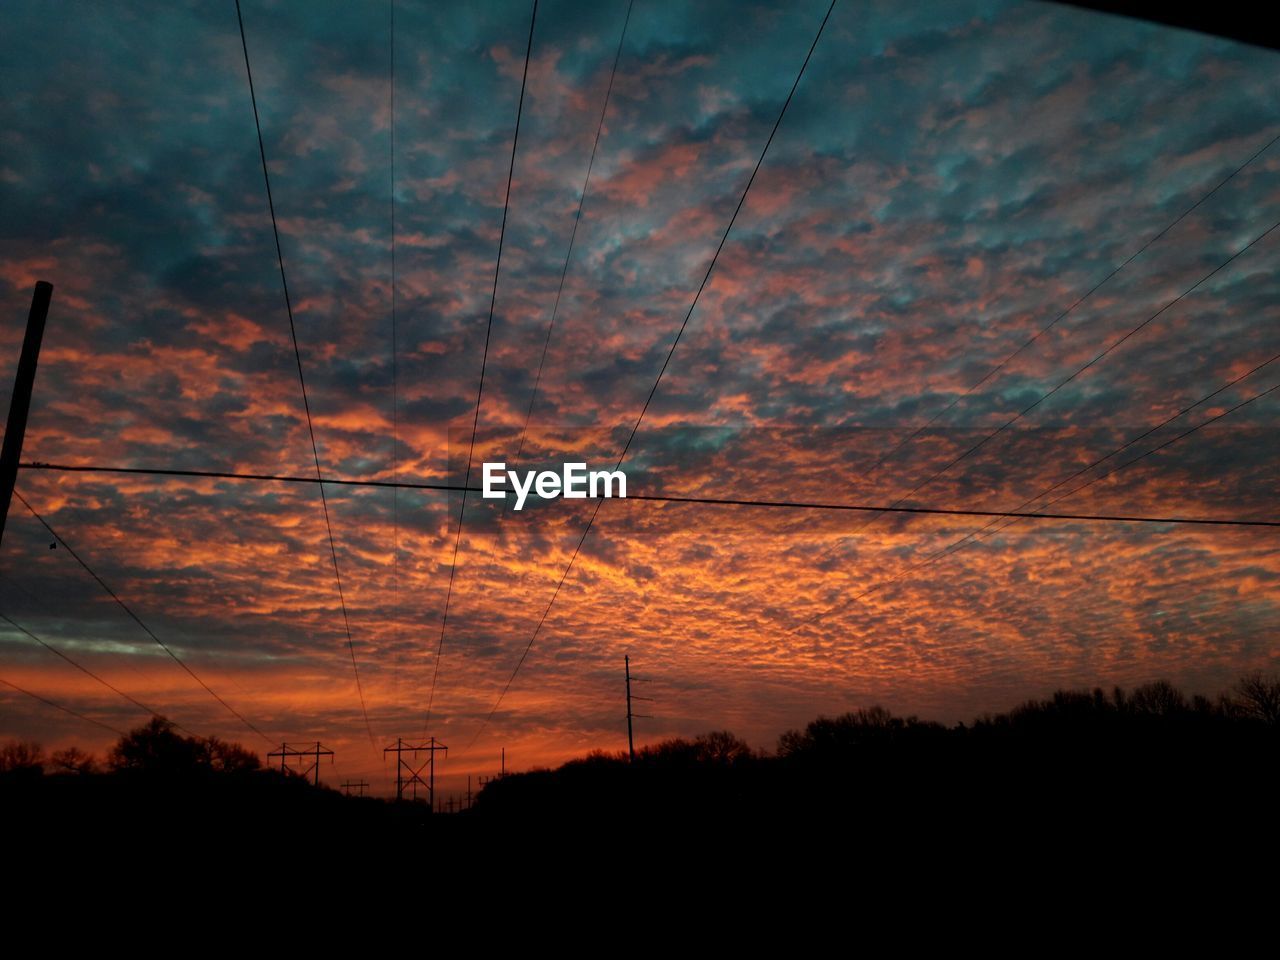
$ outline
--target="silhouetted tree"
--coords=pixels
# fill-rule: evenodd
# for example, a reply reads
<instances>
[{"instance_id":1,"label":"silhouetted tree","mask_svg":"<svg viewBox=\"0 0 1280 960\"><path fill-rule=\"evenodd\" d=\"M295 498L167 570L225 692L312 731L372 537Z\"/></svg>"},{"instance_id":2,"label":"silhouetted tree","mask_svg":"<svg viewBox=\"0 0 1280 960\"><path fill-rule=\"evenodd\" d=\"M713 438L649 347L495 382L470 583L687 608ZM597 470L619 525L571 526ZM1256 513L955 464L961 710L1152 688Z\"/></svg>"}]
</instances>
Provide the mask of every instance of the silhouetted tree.
<instances>
[{"instance_id":1,"label":"silhouetted tree","mask_svg":"<svg viewBox=\"0 0 1280 960\"><path fill-rule=\"evenodd\" d=\"M701 762L722 765L731 765L750 760L754 755L750 746L727 730L712 732L698 736L694 742L697 757Z\"/></svg>"},{"instance_id":2,"label":"silhouetted tree","mask_svg":"<svg viewBox=\"0 0 1280 960\"><path fill-rule=\"evenodd\" d=\"M56 771L84 775L97 773L97 761L92 755L72 746L56 752L52 755L51 762Z\"/></svg>"},{"instance_id":3,"label":"silhouetted tree","mask_svg":"<svg viewBox=\"0 0 1280 960\"><path fill-rule=\"evenodd\" d=\"M694 742L684 738L669 738L658 743L646 745L637 751L637 758L640 762L653 765L678 766L690 766L698 762L698 749Z\"/></svg>"},{"instance_id":4,"label":"silhouetted tree","mask_svg":"<svg viewBox=\"0 0 1280 960\"><path fill-rule=\"evenodd\" d=\"M1127 699L1125 690L1119 686L1114 686L1112 697L1114 707L1118 710L1122 711L1127 709Z\"/></svg>"},{"instance_id":5,"label":"silhouetted tree","mask_svg":"<svg viewBox=\"0 0 1280 960\"><path fill-rule=\"evenodd\" d=\"M726 766L752 759L753 753L749 745L728 731L714 731L697 737L692 740L684 738L672 738L641 748L638 752L638 759L644 763L671 766Z\"/></svg>"},{"instance_id":6,"label":"silhouetted tree","mask_svg":"<svg viewBox=\"0 0 1280 960\"><path fill-rule=\"evenodd\" d=\"M213 771L223 773L239 773L261 769L262 764L258 755L239 744L227 742L211 736L204 743L210 767Z\"/></svg>"},{"instance_id":7,"label":"silhouetted tree","mask_svg":"<svg viewBox=\"0 0 1280 960\"><path fill-rule=\"evenodd\" d=\"M171 723L161 717L154 717L145 725L137 728L122 738L112 749L108 758L108 764L113 770L158 773L173 773L194 772L208 767L208 753L200 741L182 736L175 732Z\"/></svg>"},{"instance_id":8,"label":"silhouetted tree","mask_svg":"<svg viewBox=\"0 0 1280 960\"><path fill-rule=\"evenodd\" d=\"M108 758L108 766L115 771L133 771L174 774L197 773L235 774L261 769L261 760L256 754L239 744L212 737L206 739L181 736L170 722L155 716L149 723L130 732L113 747Z\"/></svg>"},{"instance_id":9,"label":"silhouetted tree","mask_svg":"<svg viewBox=\"0 0 1280 960\"><path fill-rule=\"evenodd\" d=\"M0 747L0 773L13 774L42 774L45 760L44 750L38 742L13 740Z\"/></svg>"},{"instance_id":10,"label":"silhouetted tree","mask_svg":"<svg viewBox=\"0 0 1280 960\"><path fill-rule=\"evenodd\" d=\"M1266 676L1259 672L1243 677L1236 686L1235 691L1241 711L1247 716L1261 721L1269 726L1280 726L1280 676Z\"/></svg>"},{"instance_id":11,"label":"silhouetted tree","mask_svg":"<svg viewBox=\"0 0 1280 960\"><path fill-rule=\"evenodd\" d=\"M1159 680L1135 688L1129 699L1129 708L1133 713L1162 717L1169 717L1185 711L1187 707L1186 699L1182 693L1168 681Z\"/></svg>"},{"instance_id":12,"label":"silhouetted tree","mask_svg":"<svg viewBox=\"0 0 1280 960\"><path fill-rule=\"evenodd\" d=\"M940 724L922 721L914 716L904 718L895 716L888 710L878 705L846 713L835 718L821 717L809 723L804 731L789 731L780 736L777 753L781 757L822 756L831 757L846 755L858 748L904 741L921 742L934 739L946 732Z\"/></svg>"}]
</instances>

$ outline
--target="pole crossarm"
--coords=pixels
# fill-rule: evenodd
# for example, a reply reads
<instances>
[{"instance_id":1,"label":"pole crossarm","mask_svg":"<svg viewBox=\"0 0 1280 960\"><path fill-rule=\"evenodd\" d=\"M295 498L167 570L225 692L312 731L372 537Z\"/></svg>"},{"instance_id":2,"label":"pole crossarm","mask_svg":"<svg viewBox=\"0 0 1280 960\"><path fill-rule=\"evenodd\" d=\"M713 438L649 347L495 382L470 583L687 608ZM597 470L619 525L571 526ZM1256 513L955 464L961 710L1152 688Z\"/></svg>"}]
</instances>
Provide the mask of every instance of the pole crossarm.
<instances>
[{"instance_id":1,"label":"pole crossarm","mask_svg":"<svg viewBox=\"0 0 1280 960\"><path fill-rule=\"evenodd\" d=\"M319 785L319 769L322 758L328 758L332 765L335 751L326 747L318 740L304 745L292 744L285 742L278 749L271 751L267 754L269 760L279 759L281 772L292 772L305 778L311 776L315 785ZM289 764L300 762L304 758L311 762L304 767L294 767Z\"/></svg>"},{"instance_id":2,"label":"pole crossarm","mask_svg":"<svg viewBox=\"0 0 1280 960\"><path fill-rule=\"evenodd\" d=\"M402 801L407 787L413 800L417 800L417 789L420 784L426 792L429 806L434 813L434 765L436 753L442 751L447 754L449 748L434 737L419 741L406 741L402 738L398 738L395 744L384 748L383 754L395 754L397 762L396 771L396 799ZM418 763L419 756L423 753L427 753L427 759ZM425 771L427 776L423 777Z\"/></svg>"}]
</instances>

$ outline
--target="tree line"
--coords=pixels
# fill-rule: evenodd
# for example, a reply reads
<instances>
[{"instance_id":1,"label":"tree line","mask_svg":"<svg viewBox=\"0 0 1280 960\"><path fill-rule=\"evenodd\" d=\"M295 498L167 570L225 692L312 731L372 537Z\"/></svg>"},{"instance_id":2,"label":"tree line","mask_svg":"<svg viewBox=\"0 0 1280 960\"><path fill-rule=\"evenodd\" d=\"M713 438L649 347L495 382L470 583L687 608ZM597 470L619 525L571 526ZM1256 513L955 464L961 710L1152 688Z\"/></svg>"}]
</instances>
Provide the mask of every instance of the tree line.
<instances>
[{"instance_id":1,"label":"tree line","mask_svg":"<svg viewBox=\"0 0 1280 960\"><path fill-rule=\"evenodd\" d=\"M103 773L126 774L241 774L262 770L262 762L257 754L240 744L223 740L215 736L204 738L179 734L171 722L161 717L154 718L123 736L110 749L104 762L75 746L64 748L47 756L41 744L33 741L11 740L0 747L0 774L14 775L53 774L91 775Z\"/></svg>"},{"instance_id":2,"label":"tree line","mask_svg":"<svg viewBox=\"0 0 1280 960\"><path fill-rule=\"evenodd\" d=\"M1118 687L1085 691L1059 690L1047 698L1027 701L1005 713L989 714L953 727L911 716L898 716L877 705L830 717L820 716L801 729L788 730L780 736L774 753L755 749L729 731L714 731L692 738L672 738L639 748L637 764L650 767L728 767L773 759L784 761L843 754L858 748L1026 737L1051 739L1132 735L1184 735L1194 730L1253 734L1280 729L1280 677L1256 672L1240 679L1231 689L1212 699L1199 695L1188 696L1163 679L1128 690ZM259 755L240 744L213 737L182 736L166 718L154 717L113 744L103 761L73 745L48 754L37 741L11 740L0 746L0 775L117 773L242 774L264 769ZM592 767L629 762L627 753L596 750L565 767Z\"/></svg>"},{"instance_id":3,"label":"tree line","mask_svg":"<svg viewBox=\"0 0 1280 960\"><path fill-rule=\"evenodd\" d=\"M1255 673L1215 698L1187 695L1165 680L1126 689L1059 690L1046 698L1027 701L1010 710L950 726L873 706L815 720L781 734L773 750L757 750L728 730L715 731L691 738L672 738L638 749L633 763L625 751L596 751L558 767L508 776L486 787L476 801L477 815L589 818L603 811L620 811L631 818L760 819L782 815L800 822L852 821L865 814L881 822L987 822L1001 809L1014 819L1036 809L1079 818L1125 807L1164 809L1199 802L1205 810L1232 801L1241 812L1260 797L1274 795L1280 740L1280 677Z\"/></svg>"}]
</instances>

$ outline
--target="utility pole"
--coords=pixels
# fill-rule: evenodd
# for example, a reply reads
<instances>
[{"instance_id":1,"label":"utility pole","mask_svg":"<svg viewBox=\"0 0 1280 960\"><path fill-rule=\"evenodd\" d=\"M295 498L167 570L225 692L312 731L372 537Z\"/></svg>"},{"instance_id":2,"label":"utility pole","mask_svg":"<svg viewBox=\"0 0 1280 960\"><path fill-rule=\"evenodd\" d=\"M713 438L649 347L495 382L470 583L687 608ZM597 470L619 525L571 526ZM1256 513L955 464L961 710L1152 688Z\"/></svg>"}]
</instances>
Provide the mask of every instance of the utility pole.
<instances>
[{"instance_id":1,"label":"utility pole","mask_svg":"<svg viewBox=\"0 0 1280 960\"><path fill-rule=\"evenodd\" d=\"M24 339L14 383L0 458L0 541L3 534L21 457L21 453L30 407L30 402L41 344L53 288L48 282L38 280L34 289Z\"/></svg>"},{"instance_id":2,"label":"utility pole","mask_svg":"<svg viewBox=\"0 0 1280 960\"><path fill-rule=\"evenodd\" d=\"M342 785L345 795L351 796L351 789L356 788L360 797L364 797L364 791L369 785L368 781L362 780L357 781L344 781Z\"/></svg>"},{"instance_id":3,"label":"utility pole","mask_svg":"<svg viewBox=\"0 0 1280 960\"><path fill-rule=\"evenodd\" d=\"M384 748L384 754L395 753L397 758L396 777L396 800L403 800L406 786L411 788L412 799L417 800L417 785L422 785L427 793L429 807L434 813L434 759L437 751L443 751L447 754L448 748L434 737L424 742L408 742L398 738L395 746ZM420 753L427 753L427 759L416 766ZM423 779L423 771L428 771L427 779ZM412 760L405 760L406 755L410 756Z\"/></svg>"},{"instance_id":4,"label":"utility pole","mask_svg":"<svg viewBox=\"0 0 1280 960\"><path fill-rule=\"evenodd\" d=\"M649 682L631 676L629 666L629 655L624 655L624 663L626 682L627 714L626 712L630 762L634 763L635 755L633 728L633 718L651 718L651 715L634 714L632 708L632 700L652 701L653 698L643 697L631 694L631 686L633 679L637 682Z\"/></svg>"},{"instance_id":5,"label":"utility pole","mask_svg":"<svg viewBox=\"0 0 1280 960\"><path fill-rule=\"evenodd\" d=\"M501 762L500 773L496 775L479 775L477 781L482 791L485 785L504 778L506 774L505 763L505 746L501 750Z\"/></svg>"},{"instance_id":6,"label":"utility pole","mask_svg":"<svg viewBox=\"0 0 1280 960\"><path fill-rule=\"evenodd\" d=\"M318 787L320 762L322 757L328 757L332 765L334 755L334 751L325 747L317 741L308 745L292 745L286 742L277 750L268 753L268 759L279 759L281 772L294 772L305 778L310 774L313 778L313 783ZM302 758L310 758L310 765L300 769L289 766L294 762L301 762Z\"/></svg>"},{"instance_id":7,"label":"utility pole","mask_svg":"<svg viewBox=\"0 0 1280 960\"><path fill-rule=\"evenodd\" d=\"M626 712L629 747L629 758L630 762L634 763L635 756L633 730L633 718L631 706L631 680L629 668L629 655L624 655L626 683L627 712Z\"/></svg>"}]
</instances>

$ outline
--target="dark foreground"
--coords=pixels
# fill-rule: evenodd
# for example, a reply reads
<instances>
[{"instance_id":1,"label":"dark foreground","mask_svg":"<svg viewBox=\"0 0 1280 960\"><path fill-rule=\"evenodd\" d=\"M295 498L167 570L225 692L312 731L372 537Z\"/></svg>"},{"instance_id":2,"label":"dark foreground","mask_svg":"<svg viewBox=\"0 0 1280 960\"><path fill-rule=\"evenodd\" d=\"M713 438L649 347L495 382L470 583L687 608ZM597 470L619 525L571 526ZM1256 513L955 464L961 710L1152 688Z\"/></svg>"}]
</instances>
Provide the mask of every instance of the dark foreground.
<instances>
[{"instance_id":1,"label":"dark foreground","mask_svg":"<svg viewBox=\"0 0 1280 960\"><path fill-rule=\"evenodd\" d=\"M9 852L39 859L59 850L75 855L98 848L126 849L138 856L256 858L263 850L398 857L454 863L522 850L535 854L710 867L778 860L835 864L981 863L1095 866L1141 857L1145 863L1200 863L1220 871L1250 860L1273 863L1280 832L1280 724L1255 705L1227 698L1187 700L1165 684L1132 692L1066 693L952 729L873 709L817 721L783 736L774 754L760 754L725 732L663 743L641 750L635 762L601 752L552 770L509 775L487 785L469 812L433 815L422 805L348 796L260 766L256 757L232 745L181 738L160 720L135 732L114 751L104 772L52 773L29 766L0 773L0 811L8 828Z\"/></svg>"}]
</instances>

